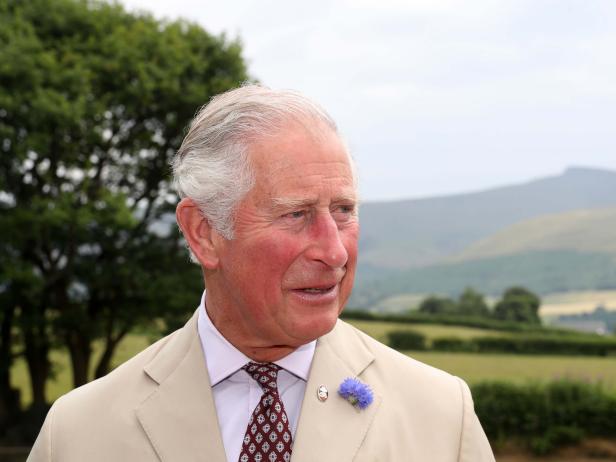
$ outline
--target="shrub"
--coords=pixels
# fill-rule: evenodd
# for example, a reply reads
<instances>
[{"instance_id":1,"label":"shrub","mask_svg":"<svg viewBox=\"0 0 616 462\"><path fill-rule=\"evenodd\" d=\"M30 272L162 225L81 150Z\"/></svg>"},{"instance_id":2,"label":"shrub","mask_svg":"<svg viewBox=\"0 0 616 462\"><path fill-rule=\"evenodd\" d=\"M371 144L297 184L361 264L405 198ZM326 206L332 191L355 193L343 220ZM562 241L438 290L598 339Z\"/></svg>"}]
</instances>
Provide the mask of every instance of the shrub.
<instances>
[{"instance_id":1,"label":"shrub","mask_svg":"<svg viewBox=\"0 0 616 462\"><path fill-rule=\"evenodd\" d=\"M529 443L530 448L536 455L544 455L558 447L579 442L585 435L584 431L580 428L567 426L555 426L557 427L550 428L542 435L532 438Z\"/></svg>"},{"instance_id":2,"label":"shrub","mask_svg":"<svg viewBox=\"0 0 616 462\"><path fill-rule=\"evenodd\" d=\"M535 336L522 335L524 336L504 337L478 337L473 339L479 352L497 352L523 354L551 354L574 355L590 355L603 356L616 353L616 341L611 339L580 337L574 337L565 335L549 336Z\"/></svg>"},{"instance_id":3,"label":"shrub","mask_svg":"<svg viewBox=\"0 0 616 462\"><path fill-rule=\"evenodd\" d=\"M608 393L599 386L578 382L558 381L543 385L536 384L526 385L517 385L499 382L478 384L472 388L476 411L490 440L494 442L512 438L519 438L537 453L543 454L559 446L575 442L585 436L593 436L616 437L616 396Z\"/></svg>"},{"instance_id":4,"label":"shrub","mask_svg":"<svg viewBox=\"0 0 616 462\"><path fill-rule=\"evenodd\" d=\"M388 345L397 350L426 350L426 338L422 333L410 330L389 331L388 338L389 340Z\"/></svg>"},{"instance_id":5,"label":"shrub","mask_svg":"<svg viewBox=\"0 0 616 462\"><path fill-rule=\"evenodd\" d=\"M458 352L473 352L477 351L477 347L475 343L471 340L466 340L456 337L442 337L433 339L432 344L432 349L437 351Z\"/></svg>"}]
</instances>

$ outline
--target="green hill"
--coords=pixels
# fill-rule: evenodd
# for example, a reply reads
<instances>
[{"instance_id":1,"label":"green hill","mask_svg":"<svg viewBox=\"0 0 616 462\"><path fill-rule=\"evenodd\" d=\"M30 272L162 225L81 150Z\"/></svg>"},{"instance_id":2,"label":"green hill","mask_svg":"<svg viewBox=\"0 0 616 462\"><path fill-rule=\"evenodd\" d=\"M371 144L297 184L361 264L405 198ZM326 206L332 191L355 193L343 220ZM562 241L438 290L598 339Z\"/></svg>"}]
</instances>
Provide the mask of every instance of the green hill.
<instances>
[{"instance_id":1,"label":"green hill","mask_svg":"<svg viewBox=\"0 0 616 462\"><path fill-rule=\"evenodd\" d=\"M579 210L543 216L512 225L490 236L471 245L450 260L453 262L466 261L536 251L574 250L583 253L607 253L616 254L616 208Z\"/></svg>"},{"instance_id":2,"label":"green hill","mask_svg":"<svg viewBox=\"0 0 616 462\"><path fill-rule=\"evenodd\" d=\"M387 268L399 269L425 266L439 263L465 250L469 245L486 238L514 224L546 215L584 209L616 207L616 172L585 168L569 168L562 175L480 192L433 198L387 202L369 202L361 205L360 271L360 278Z\"/></svg>"}]
</instances>

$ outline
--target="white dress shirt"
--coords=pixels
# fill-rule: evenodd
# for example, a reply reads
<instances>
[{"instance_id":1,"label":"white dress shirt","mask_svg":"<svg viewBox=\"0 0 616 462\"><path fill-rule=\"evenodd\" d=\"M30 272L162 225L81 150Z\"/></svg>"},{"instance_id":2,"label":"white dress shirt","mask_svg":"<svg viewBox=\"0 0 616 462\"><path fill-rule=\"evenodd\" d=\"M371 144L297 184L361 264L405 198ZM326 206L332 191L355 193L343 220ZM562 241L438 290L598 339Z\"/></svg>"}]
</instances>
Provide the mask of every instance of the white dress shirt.
<instances>
[{"instance_id":1,"label":"white dress shirt","mask_svg":"<svg viewBox=\"0 0 616 462\"><path fill-rule=\"evenodd\" d=\"M238 462L242 444L250 417L262 395L262 388L241 368L251 360L226 340L209 319L205 307L205 292L199 308L198 323L198 330L207 365L222 438L228 462ZM290 354L274 363L283 368L278 374L278 390L289 420L292 436L295 437L295 433L311 364L316 344L316 340L298 348Z\"/></svg>"}]
</instances>

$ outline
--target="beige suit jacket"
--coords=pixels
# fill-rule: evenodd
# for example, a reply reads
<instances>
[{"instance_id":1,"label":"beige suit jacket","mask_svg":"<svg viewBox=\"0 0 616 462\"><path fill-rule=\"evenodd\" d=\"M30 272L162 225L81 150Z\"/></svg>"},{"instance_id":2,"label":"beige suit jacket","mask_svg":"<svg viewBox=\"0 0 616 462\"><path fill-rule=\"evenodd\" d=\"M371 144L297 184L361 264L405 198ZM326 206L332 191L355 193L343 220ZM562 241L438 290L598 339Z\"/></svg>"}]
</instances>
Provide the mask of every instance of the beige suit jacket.
<instances>
[{"instance_id":1,"label":"beige suit jacket","mask_svg":"<svg viewBox=\"0 0 616 462\"><path fill-rule=\"evenodd\" d=\"M474 411L470 391L462 380L411 359L379 343L342 321L338 321L333 331L318 340L293 447L292 462L358 461L479 462L494 460L490 447ZM157 342L103 378L76 389L57 400L51 409L27 462L164 461L226 461L204 357L198 335L196 315L183 328ZM374 390L374 401L366 410L357 410L335 393L339 385L346 377L357 377ZM324 403L318 400L316 391L321 384L329 389L329 398Z\"/></svg>"}]
</instances>

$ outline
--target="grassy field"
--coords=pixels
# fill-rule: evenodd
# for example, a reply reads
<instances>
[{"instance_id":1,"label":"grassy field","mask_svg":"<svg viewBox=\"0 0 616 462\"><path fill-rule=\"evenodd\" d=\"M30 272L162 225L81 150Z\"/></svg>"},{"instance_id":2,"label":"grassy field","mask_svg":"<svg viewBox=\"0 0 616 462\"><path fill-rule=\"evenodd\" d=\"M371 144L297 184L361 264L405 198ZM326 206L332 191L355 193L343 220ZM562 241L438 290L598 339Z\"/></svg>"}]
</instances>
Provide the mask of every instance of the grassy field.
<instances>
[{"instance_id":1,"label":"grassy field","mask_svg":"<svg viewBox=\"0 0 616 462\"><path fill-rule=\"evenodd\" d=\"M405 352L411 357L460 377L471 384L483 381L492 380L506 381L521 384L527 382L543 382L561 379L577 380L592 383L601 383L608 388L616 390L616 358L610 357L529 356L515 355L431 352Z\"/></svg>"},{"instance_id":2,"label":"grassy field","mask_svg":"<svg viewBox=\"0 0 616 462\"><path fill-rule=\"evenodd\" d=\"M387 333L393 330L410 330L422 333L425 336L428 343L435 338L442 337L456 337L464 339L468 339L480 336L508 336L512 335L511 333L499 331L467 327L425 324L412 324L372 321L349 320L349 322L359 329L376 339L384 343L387 343Z\"/></svg>"}]
</instances>

